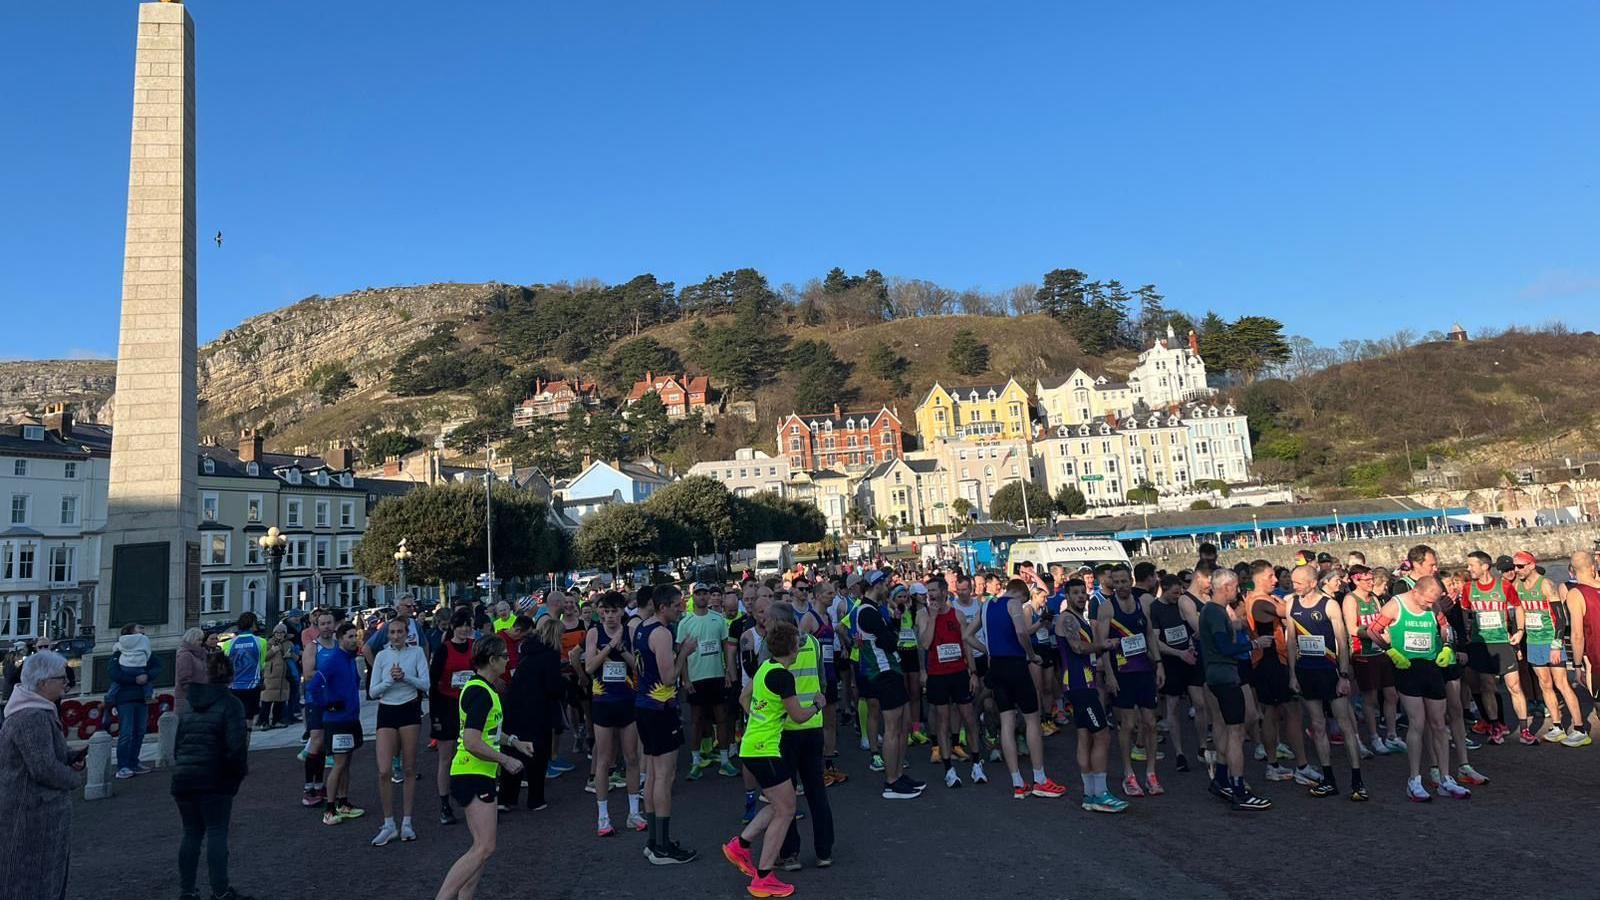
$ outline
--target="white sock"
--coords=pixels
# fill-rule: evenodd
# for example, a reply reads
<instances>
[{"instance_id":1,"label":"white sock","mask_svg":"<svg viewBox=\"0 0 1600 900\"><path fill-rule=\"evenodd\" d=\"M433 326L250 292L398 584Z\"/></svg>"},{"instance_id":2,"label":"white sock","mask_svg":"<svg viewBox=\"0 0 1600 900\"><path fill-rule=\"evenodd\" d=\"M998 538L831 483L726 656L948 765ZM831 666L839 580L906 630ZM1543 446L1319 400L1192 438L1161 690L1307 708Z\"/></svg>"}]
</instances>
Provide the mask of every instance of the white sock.
<instances>
[{"instance_id":1,"label":"white sock","mask_svg":"<svg viewBox=\"0 0 1600 900\"><path fill-rule=\"evenodd\" d=\"M383 823L383 827L393 830L396 826L393 817L386 817Z\"/></svg>"},{"instance_id":2,"label":"white sock","mask_svg":"<svg viewBox=\"0 0 1600 900\"><path fill-rule=\"evenodd\" d=\"M412 827L412 817L408 816L404 816L402 820L402 825L404 828L408 828Z\"/></svg>"},{"instance_id":3,"label":"white sock","mask_svg":"<svg viewBox=\"0 0 1600 900\"><path fill-rule=\"evenodd\" d=\"M1081 780L1083 789L1086 796L1095 796L1094 783L1094 776L1091 774L1081 774Z\"/></svg>"},{"instance_id":4,"label":"white sock","mask_svg":"<svg viewBox=\"0 0 1600 900\"><path fill-rule=\"evenodd\" d=\"M1011 777L1012 783L1014 788L1020 788L1024 786L1024 781L1020 772L1012 772Z\"/></svg>"},{"instance_id":5,"label":"white sock","mask_svg":"<svg viewBox=\"0 0 1600 900\"><path fill-rule=\"evenodd\" d=\"M719 751L719 760L721 764L725 765L729 763L729 750L725 748Z\"/></svg>"},{"instance_id":6,"label":"white sock","mask_svg":"<svg viewBox=\"0 0 1600 900\"><path fill-rule=\"evenodd\" d=\"M629 808L630 816L640 816L641 797L637 794L629 794Z\"/></svg>"},{"instance_id":7,"label":"white sock","mask_svg":"<svg viewBox=\"0 0 1600 900\"><path fill-rule=\"evenodd\" d=\"M604 824L609 823L609 814L608 805L606 800L597 800L598 818L599 823Z\"/></svg>"},{"instance_id":8,"label":"white sock","mask_svg":"<svg viewBox=\"0 0 1600 900\"><path fill-rule=\"evenodd\" d=\"M1035 784L1042 783L1048 780L1046 776L1045 771L1042 767L1035 767L1033 770L1033 777Z\"/></svg>"}]
</instances>

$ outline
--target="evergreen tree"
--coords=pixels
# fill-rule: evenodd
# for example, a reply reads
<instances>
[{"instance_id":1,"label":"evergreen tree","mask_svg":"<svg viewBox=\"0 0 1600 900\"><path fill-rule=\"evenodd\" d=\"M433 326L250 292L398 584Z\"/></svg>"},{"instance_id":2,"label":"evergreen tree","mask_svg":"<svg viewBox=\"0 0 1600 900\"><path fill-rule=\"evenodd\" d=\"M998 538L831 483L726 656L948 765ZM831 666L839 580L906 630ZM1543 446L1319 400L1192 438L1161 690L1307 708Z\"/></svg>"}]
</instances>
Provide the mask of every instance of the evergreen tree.
<instances>
[{"instance_id":1,"label":"evergreen tree","mask_svg":"<svg viewBox=\"0 0 1600 900\"><path fill-rule=\"evenodd\" d=\"M977 376L989 368L989 349L987 345L979 341L971 329L959 329L951 339L948 355L948 361L953 370L962 376Z\"/></svg>"}]
</instances>

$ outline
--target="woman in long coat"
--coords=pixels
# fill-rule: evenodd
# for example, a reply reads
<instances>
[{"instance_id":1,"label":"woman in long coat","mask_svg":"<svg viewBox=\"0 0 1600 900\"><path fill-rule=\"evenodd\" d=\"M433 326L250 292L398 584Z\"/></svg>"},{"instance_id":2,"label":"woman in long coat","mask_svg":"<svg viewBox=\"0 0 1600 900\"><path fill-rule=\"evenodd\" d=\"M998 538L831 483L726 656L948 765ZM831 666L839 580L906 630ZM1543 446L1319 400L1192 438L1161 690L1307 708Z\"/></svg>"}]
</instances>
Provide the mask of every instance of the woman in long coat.
<instances>
[{"instance_id":1,"label":"woman in long coat","mask_svg":"<svg viewBox=\"0 0 1600 900\"><path fill-rule=\"evenodd\" d=\"M57 706L68 683L65 658L46 650L29 656L21 668L21 678L6 705L4 725L0 725L0 849L0 900L58 900L65 897L71 845L71 792L81 783L82 755L69 750L61 727Z\"/></svg>"}]
</instances>

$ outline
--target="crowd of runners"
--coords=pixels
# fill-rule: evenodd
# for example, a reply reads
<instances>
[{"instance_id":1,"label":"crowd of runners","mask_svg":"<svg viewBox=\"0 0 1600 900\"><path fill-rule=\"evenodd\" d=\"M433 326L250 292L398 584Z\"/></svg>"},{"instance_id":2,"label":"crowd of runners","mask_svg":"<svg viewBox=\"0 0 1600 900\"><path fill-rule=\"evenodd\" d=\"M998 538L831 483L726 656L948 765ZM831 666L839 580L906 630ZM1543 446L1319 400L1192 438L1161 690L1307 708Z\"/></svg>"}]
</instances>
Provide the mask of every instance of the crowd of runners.
<instances>
[{"instance_id":1,"label":"crowd of runners","mask_svg":"<svg viewBox=\"0 0 1600 900\"><path fill-rule=\"evenodd\" d=\"M1209 544L1192 567L1168 573L1151 564L975 572L911 561L861 566L801 566L779 578L575 593L558 592L491 609L463 606L420 618L408 599L389 622L366 628L319 609L302 635L306 725L304 802L334 826L364 815L348 800L353 777L377 777L384 812L373 845L415 840L413 802L418 783L434 788L441 824L466 822L473 844L449 872L438 897L470 897L494 849L497 815L512 810L524 785L529 808L544 808L546 782L586 763L598 838L645 832L643 856L654 865L683 864L698 857L671 829L674 797L705 777L743 780L742 829L721 845L722 856L748 878L751 896L782 898L795 890L776 873L800 870L801 819L808 820L815 867L830 867L836 840L828 788L866 777L885 801L915 801L928 787L914 772L935 771L945 790L1008 781L1013 798L1075 799L1085 812L1115 814L1174 789L1198 790L1201 770L1211 794L1235 810L1262 811L1273 806L1263 782L1293 782L1311 797L1465 799L1490 781L1469 756L1484 743L1587 747L1600 642L1600 579L1592 553L1574 554L1566 578L1557 582L1527 552L1497 559L1474 552L1461 570L1442 571L1433 549L1417 545L1392 569L1318 553L1287 569L1261 560L1222 568ZM1077 788L1045 770L1046 741L1068 729L1074 734ZM375 766L359 773L361 693L378 702ZM1368 773L1369 760L1403 755L1406 775L1390 764ZM418 772L424 746L438 753L432 773ZM933 770L912 765L925 752Z\"/></svg>"}]
</instances>

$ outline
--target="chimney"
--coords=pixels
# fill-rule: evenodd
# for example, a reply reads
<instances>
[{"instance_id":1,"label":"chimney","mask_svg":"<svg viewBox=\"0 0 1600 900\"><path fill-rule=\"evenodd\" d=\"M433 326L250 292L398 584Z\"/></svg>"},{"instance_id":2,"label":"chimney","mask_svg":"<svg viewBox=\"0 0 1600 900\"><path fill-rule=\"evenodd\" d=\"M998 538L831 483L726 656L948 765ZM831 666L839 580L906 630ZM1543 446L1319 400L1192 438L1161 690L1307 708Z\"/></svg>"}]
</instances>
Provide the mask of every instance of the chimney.
<instances>
[{"instance_id":1,"label":"chimney","mask_svg":"<svg viewBox=\"0 0 1600 900\"><path fill-rule=\"evenodd\" d=\"M648 369L644 376L644 382L648 385L653 385L654 383L653 372Z\"/></svg>"},{"instance_id":2,"label":"chimney","mask_svg":"<svg viewBox=\"0 0 1600 900\"><path fill-rule=\"evenodd\" d=\"M73 431L73 414L63 402L46 405L42 419L42 423L47 430L55 432L60 437L64 439L71 439Z\"/></svg>"},{"instance_id":3,"label":"chimney","mask_svg":"<svg viewBox=\"0 0 1600 900\"><path fill-rule=\"evenodd\" d=\"M330 468L338 471L351 470L354 466L353 451L341 443L336 443L329 451L325 461Z\"/></svg>"},{"instance_id":4,"label":"chimney","mask_svg":"<svg viewBox=\"0 0 1600 900\"><path fill-rule=\"evenodd\" d=\"M247 428L241 431L238 452L241 462L260 462L263 456L263 437L254 429Z\"/></svg>"},{"instance_id":5,"label":"chimney","mask_svg":"<svg viewBox=\"0 0 1600 900\"><path fill-rule=\"evenodd\" d=\"M395 455L390 455L385 457L383 467L383 473L385 477L391 477L398 476L401 472L401 461L399 456Z\"/></svg>"},{"instance_id":6,"label":"chimney","mask_svg":"<svg viewBox=\"0 0 1600 900\"><path fill-rule=\"evenodd\" d=\"M1188 342L1190 351L1197 356L1200 353L1198 337L1195 331L1192 328L1188 333Z\"/></svg>"},{"instance_id":7,"label":"chimney","mask_svg":"<svg viewBox=\"0 0 1600 900\"><path fill-rule=\"evenodd\" d=\"M835 403L832 408L833 416L835 419L843 417L839 403Z\"/></svg>"}]
</instances>

